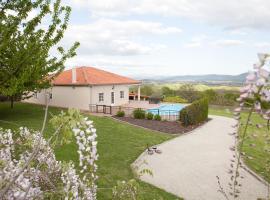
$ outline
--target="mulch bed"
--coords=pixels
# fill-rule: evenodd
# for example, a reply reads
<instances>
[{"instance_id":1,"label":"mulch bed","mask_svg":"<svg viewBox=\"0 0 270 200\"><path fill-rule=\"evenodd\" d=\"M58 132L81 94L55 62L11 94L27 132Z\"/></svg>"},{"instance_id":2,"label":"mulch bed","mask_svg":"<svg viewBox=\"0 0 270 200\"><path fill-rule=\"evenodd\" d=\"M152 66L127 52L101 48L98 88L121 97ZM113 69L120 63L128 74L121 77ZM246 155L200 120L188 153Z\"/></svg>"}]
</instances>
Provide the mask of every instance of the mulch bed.
<instances>
[{"instance_id":1,"label":"mulch bed","mask_svg":"<svg viewBox=\"0 0 270 200\"><path fill-rule=\"evenodd\" d=\"M209 118L206 122L201 123L197 125L185 127L178 121L161 121L142 119L135 119L131 117L119 117L113 116L113 118L126 122L136 125L153 130L162 132L166 133L175 134L181 134L192 131L193 130L210 120Z\"/></svg>"}]
</instances>

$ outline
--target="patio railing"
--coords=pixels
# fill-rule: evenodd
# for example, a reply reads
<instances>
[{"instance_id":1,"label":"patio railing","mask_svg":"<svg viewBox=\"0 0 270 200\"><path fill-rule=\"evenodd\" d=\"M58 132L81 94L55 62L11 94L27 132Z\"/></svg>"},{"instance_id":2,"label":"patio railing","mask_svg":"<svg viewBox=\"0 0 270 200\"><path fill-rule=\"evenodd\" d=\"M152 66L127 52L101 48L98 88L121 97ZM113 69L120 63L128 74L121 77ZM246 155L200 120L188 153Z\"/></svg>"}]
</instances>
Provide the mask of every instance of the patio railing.
<instances>
[{"instance_id":1,"label":"patio railing","mask_svg":"<svg viewBox=\"0 0 270 200\"><path fill-rule=\"evenodd\" d=\"M133 111L138 108L123 106L112 106L104 105L90 104L89 107L90 112L95 113L100 113L112 115L116 115L118 111L123 111L125 112L125 116L130 117L132 117ZM162 120L172 121L176 121L179 120L179 112L174 110L164 110L160 111L159 109L142 109L145 110L147 112L151 112L151 113L160 115Z\"/></svg>"}]
</instances>

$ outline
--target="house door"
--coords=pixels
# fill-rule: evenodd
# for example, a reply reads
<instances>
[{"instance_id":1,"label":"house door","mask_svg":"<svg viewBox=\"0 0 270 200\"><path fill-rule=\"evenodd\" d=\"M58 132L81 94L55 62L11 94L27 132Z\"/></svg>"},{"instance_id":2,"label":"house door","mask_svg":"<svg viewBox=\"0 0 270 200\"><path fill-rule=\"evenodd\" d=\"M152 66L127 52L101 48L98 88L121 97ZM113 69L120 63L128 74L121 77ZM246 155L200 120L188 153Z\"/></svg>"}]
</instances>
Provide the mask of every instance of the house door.
<instances>
[{"instance_id":1,"label":"house door","mask_svg":"<svg viewBox=\"0 0 270 200\"><path fill-rule=\"evenodd\" d=\"M114 96L114 92L111 92L111 104L114 104L115 100Z\"/></svg>"}]
</instances>

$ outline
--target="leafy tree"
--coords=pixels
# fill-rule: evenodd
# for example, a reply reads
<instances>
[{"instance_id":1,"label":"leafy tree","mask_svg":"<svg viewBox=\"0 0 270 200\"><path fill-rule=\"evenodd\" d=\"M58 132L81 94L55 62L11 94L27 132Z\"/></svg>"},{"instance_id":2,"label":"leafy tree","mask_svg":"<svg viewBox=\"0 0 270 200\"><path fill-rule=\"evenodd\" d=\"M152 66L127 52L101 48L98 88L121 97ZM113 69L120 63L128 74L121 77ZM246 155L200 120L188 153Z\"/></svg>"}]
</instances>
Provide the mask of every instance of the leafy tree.
<instances>
[{"instance_id":1,"label":"leafy tree","mask_svg":"<svg viewBox=\"0 0 270 200\"><path fill-rule=\"evenodd\" d=\"M183 98L187 100L189 101L187 102L193 102L193 101L198 99L200 98L200 94L199 92L195 90L194 86L191 84L185 84L181 86L180 87L177 91L177 95L178 95Z\"/></svg>"},{"instance_id":2,"label":"leafy tree","mask_svg":"<svg viewBox=\"0 0 270 200\"><path fill-rule=\"evenodd\" d=\"M165 102L180 103L187 103L187 100L184 99L178 96L168 96L170 97L166 97L162 100Z\"/></svg>"},{"instance_id":3,"label":"leafy tree","mask_svg":"<svg viewBox=\"0 0 270 200\"><path fill-rule=\"evenodd\" d=\"M141 87L141 94L145 95L150 96L154 93L153 86L149 85L145 85Z\"/></svg>"},{"instance_id":4,"label":"leafy tree","mask_svg":"<svg viewBox=\"0 0 270 200\"><path fill-rule=\"evenodd\" d=\"M70 7L61 5L61 0L22 0L18 1L4 0L0 2L0 94L8 97L11 101L11 107L13 107L13 101L31 97L32 93L50 87L50 83L53 78L52 74L57 75L64 69L64 64L67 59L76 55L75 51L79 44L78 42L74 43L70 49L66 50L59 44L67 27L71 11ZM38 12L34 17L30 19L33 11ZM54 50L56 53L52 55L49 53ZM44 19L47 23L42 23Z\"/></svg>"},{"instance_id":5,"label":"leafy tree","mask_svg":"<svg viewBox=\"0 0 270 200\"><path fill-rule=\"evenodd\" d=\"M162 89L162 94L165 96L175 96L175 91L166 86L164 87L162 87L161 91Z\"/></svg>"},{"instance_id":6,"label":"leafy tree","mask_svg":"<svg viewBox=\"0 0 270 200\"><path fill-rule=\"evenodd\" d=\"M204 91L203 92L203 96L208 99L210 103L215 102L217 98L218 95L216 91L212 89L208 89Z\"/></svg>"}]
</instances>

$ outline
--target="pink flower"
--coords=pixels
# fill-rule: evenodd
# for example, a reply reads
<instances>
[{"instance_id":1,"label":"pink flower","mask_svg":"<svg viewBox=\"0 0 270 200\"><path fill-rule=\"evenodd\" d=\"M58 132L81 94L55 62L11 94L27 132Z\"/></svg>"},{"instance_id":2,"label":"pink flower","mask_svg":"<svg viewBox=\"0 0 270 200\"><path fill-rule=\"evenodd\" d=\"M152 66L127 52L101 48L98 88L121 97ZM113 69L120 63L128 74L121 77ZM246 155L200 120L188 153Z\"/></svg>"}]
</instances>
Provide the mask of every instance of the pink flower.
<instances>
[{"instance_id":1,"label":"pink flower","mask_svg":"<svg viewBox=\"0 0 270 200\"><path fill-rule=\"evenodd\" d=\"M247 81L250 82L257 80L256 79L256 74L254 72L250 72L246 78Z\"/></svg>"},{"instance_id":2,"label":"pink flower","mask_svg":"<svg viewBox=\"0 0 270 200\"><path fill-rule=\"evenodd\" d=\"M254 108L258 111L261 110L261 106L260 102L257 101L254 106L256 107Z\"/></svg>"},{"instance_id":3,"label":"pink flower","mask_svg":"<svg viewBox=\"0 0 270 200\"><path fill-rule=\"evenodd\" d=\"M264 98L264 100L269 102L270 100L270 91L266 89L265 89L261 91L261 94Z\"/></svg>"},{"instance_id":4,"label":"pink flower","mask_svg":"<svg viewBox=\"0 0 270 200\"><path fill-rule=\"evenodd\" d=\"M248 98L249 94L248 93L244 93L240 95L240 99L241 98L243 99Z\"/></svg>"},{"instance_id":5,"label":"pink flower","mask_svg":"<svg viewBox=\"0 0 270 200\"><path fill-rule=\"evenodd\" d=\"M261 86L265 85L266 81L264 78L261 78L257 80L256 83L257 86Z\"/></svg>"},{"instance_id":6,"label":"pink flower","mask_svg":"<svg viewBox=\"0 0 270 200\"><path fill-rule=\"evenodd\" d=\"M258 69L262 67L261 63L257 63L253 65L254 70L255 69Z\"/></svg>"},{"instance_id":7,"label":"pink flower","mask_svg":"<svg viewBox=\"0 0 270 200\"><path fill-rule=\"evenodd\" d=\"M261 68L260 70L259 68L259 75L264 78L267 79L269 76L269 71L266 70Z\"/></svg>"},{"instance_id":8,"label":"pink flower","mask_svg":"<svg viewBox=\"0 0 270 200\"><path fill-rule=\"evenodd\" d=\"M247 85L241 88L240 89L240 93L243 93L249 91L251 87L250 85Z\"/></svg>"},{"instance_id":9,"label":"pink flower","mask_svg":"<svg viewBox=\"0 0 270 200\"><path fill-rule=\"evenodd\" d=\"M241 107L239 107L233 110L236 112L241 112L242 108Z\"/></svg>"}]
</instances>

